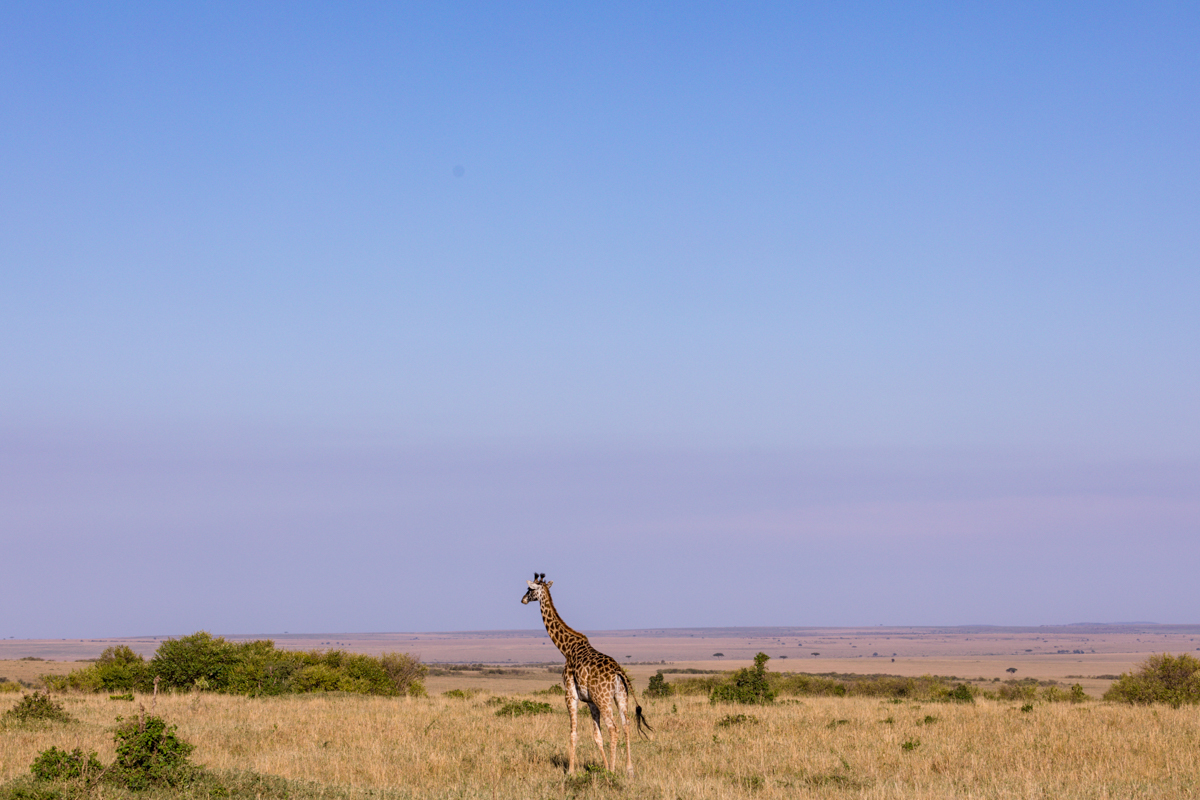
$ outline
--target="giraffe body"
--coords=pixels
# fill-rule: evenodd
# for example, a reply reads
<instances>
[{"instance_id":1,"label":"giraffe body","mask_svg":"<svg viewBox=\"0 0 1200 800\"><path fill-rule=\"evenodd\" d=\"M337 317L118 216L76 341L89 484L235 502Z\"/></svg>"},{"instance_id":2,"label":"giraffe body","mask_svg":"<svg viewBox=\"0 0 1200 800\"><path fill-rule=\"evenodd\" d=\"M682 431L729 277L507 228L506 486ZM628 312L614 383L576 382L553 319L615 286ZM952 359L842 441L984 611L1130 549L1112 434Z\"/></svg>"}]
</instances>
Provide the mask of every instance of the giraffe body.
<instances>
[{"instance_id":1,"label":"giraffe body","mask_svg":"<svg viewBox=\"0 0 1200 800\"><path fill-rule=\"evenodd\" d=\"M521 603L538 602L548 635L567 660L562 675L567 707L570 718L570 734L568 754L568 774L574 774L578 726L579 705L583 703L588 707L592 721L593 738L600 750L606 769L614 769L616 765L618 741L617 720L623 728L626 744L626 771L633 776L629 707L632 702L639 734L644 726L649 729L636 700L631 680L615 659L596 650L584 635L566 625L556 611L549 590L552 582L543 581L544 576L528 583L529 588ZM611 747L611 760L604 746L602 727L608 731Z\"/></svg>"}]
</instances>

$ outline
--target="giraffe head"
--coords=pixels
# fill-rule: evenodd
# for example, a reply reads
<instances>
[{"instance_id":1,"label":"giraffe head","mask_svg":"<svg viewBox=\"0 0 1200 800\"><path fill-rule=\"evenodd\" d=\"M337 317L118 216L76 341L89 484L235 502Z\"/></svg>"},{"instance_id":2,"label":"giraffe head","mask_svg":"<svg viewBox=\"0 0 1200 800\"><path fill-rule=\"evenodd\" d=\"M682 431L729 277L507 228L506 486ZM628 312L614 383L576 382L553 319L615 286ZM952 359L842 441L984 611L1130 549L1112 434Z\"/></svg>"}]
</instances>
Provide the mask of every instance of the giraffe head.
<instances>
[{"instance_id":1,"label":"giraffe head","mask_svg":"<svg viewBox=\"0 0 1200 800\"><path fill-rule=\"evenodd\" d=\"M544 573L535 573L535 579L532 581L527 581L528 589L521 601L524 605L532 601L536 601L540 603L545 595L547 590L552 586L553 581L546 581Z\"/></svg>"}]
</instances>

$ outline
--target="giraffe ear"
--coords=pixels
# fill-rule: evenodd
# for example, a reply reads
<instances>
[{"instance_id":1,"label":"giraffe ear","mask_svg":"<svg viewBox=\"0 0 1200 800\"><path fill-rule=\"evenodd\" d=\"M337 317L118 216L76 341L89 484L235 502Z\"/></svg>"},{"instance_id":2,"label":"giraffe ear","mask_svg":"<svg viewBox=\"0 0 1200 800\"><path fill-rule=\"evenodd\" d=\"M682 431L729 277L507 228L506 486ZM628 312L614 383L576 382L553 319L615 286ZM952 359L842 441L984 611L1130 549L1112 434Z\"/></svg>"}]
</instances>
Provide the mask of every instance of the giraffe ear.
<instances>
[{"instance_id":1,"label":"giraffe ear","mask_svg":"<svg viewBox=\"0 0 1200 800\"><path fill-rule=\"evenodd\" d=\"M547 589L548 588L552 587L553 583L552 581L544 581L544 585Z\"/></svg>"},{"instance_id":2,"label":"giraffe ear","mask_svg":"<svg viewBox=\"0 0 1200 800\"><path fill-rule=\"evenodd\" d=\"M534 581L527 581L527 586L531 589L535 588L536 584Z\"/></svg>"}]
</instances>

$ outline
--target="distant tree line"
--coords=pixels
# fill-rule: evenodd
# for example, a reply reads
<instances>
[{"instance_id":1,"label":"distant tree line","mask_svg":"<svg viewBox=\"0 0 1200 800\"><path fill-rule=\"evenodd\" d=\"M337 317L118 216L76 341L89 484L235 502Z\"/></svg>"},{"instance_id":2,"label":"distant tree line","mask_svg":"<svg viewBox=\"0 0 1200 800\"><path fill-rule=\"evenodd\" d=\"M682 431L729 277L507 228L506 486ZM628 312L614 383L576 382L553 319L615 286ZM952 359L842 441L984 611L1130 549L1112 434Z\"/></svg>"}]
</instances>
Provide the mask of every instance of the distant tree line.
<instances>
[{"instance_id":1,"label":"distant tree line","mask_svg":"<svg viewBox=\"0 0 1200 800\"><path fill-rule=\"evenodd\" d=\"M151 692L157 682L160 689L215 692L255 696L326 691L335 691L388 696L421 696L426 693L422 680L428 671L419 658L402 653L384 653L379 657L336 650L291 651L278 649L270 639L234 643L203 631L163 642L149 661L125 645L107 648L96 662L63 676L41 676L47 687L55 691L112 692Z\"/></svg>"}]
</instances>

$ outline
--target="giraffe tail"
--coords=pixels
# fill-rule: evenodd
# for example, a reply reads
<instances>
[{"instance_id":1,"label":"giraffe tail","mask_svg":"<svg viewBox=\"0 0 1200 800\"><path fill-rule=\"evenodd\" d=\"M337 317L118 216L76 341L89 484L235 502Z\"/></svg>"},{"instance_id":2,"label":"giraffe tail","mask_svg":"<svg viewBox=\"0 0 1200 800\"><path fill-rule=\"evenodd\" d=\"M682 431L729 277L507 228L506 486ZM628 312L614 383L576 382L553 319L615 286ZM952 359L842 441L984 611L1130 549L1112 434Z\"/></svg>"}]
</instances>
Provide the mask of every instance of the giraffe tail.
<instances>
[{"instance_id":1,"label":"giraffe tail","mask_svg":"<svg viewBox=\"0 0 1200 800\"><path fill-rule=\"evenodd\" d=\"M643 727L652 732L653 730L644 716L640 705L636 706L635 718L636 720L638 733L643 737L648 738L647 734L643 731Z\"/></svg>"},{"instance_id":2,"label":"giraffe tail","mask_svg":"<svg viewBox=\"0 0 1200 800\"><path fill-rule=\"evenodd\" d=\"M633 689L631 681L622 669L621 678L631 699L633 700L635 707L635 718L637 730L640 735L645 738L649 738L645 732L647 730L653 732L653 728L649 724L644 715L641 707L638 703Z\"/></svg>"}]
</instances>

